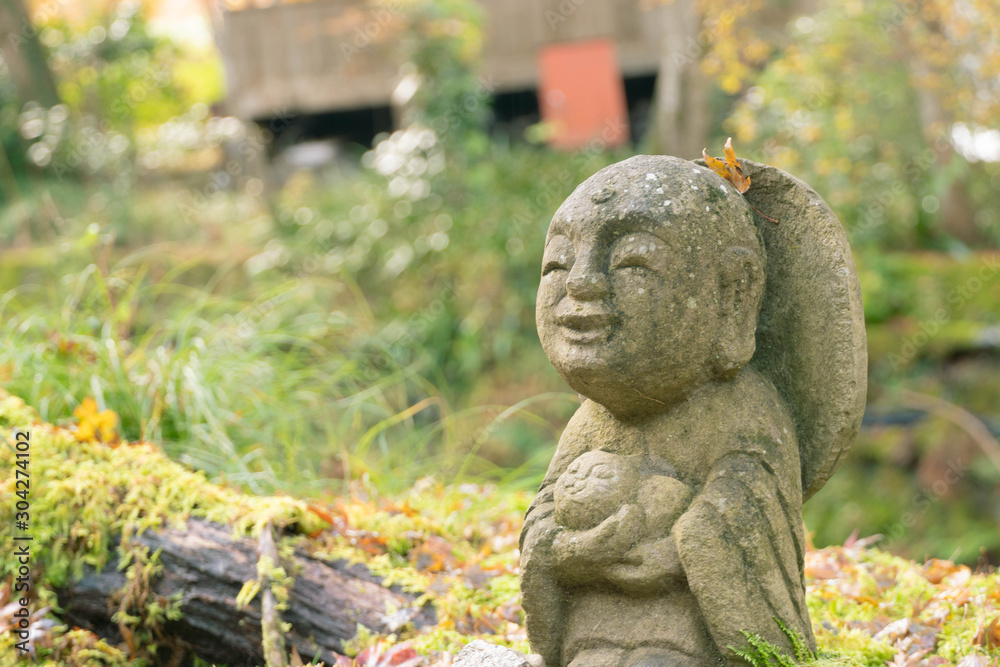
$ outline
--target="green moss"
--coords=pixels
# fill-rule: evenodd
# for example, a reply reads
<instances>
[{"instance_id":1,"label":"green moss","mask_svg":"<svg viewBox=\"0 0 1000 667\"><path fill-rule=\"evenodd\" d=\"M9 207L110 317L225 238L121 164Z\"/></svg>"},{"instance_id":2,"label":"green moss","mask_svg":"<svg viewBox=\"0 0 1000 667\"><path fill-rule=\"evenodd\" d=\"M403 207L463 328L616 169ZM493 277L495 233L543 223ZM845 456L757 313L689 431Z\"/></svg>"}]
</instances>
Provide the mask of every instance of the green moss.
<instances>
[{"instance_id":1,"label":"green moss","mask_svg":"<svg viewBox=\"0 0 1000 667\"><path fill-rule=\"evenodd\" d=\"M1000 657L1000 650L981 647L972 640L986 619L1000 615L1000 574L974 574L967 568L940 561L935 563L942 571L935 576L933 562L929 568L875 549L851 549L836 547L807 553L807 600L818 644L826 657L847 660L860 665L882 666L899 651L899 640L878 632L893 622L909 622L899 633L908 647L918 638L932 643L928 657L938 656L953 665L969 654ZM831 564L837 572L835 577L809 580L809 572L824 562Z\"/></svg>"},{"instance_id":2,"label":"green moss","mask_svg":"<svg viewBox=\"0 0 1000 667\"><path fill-rule=\"evenodd\" d=\"M58 637L49 657L43 657L34 664L38 667L131 667L136 663L130 663L126 653L110 645L105 641L84 630L78 629L69 629ZM12 633L5 632L0 635L0 667L22 667L26 664L24 659L20 658L15 646L16 641Z\"/></svg>"},{"instance_id":3,"label":"green moss","mask_svg":"<svg viewBox=\"0 0 1000 667\"><path fill-rule=\"evenodd\" d=\"M169 598L153 594L150 586L163 569L159 561L160 550L150 554L148 548L141 545L129 545L118 548L122 555L117 569L126 571L127 585L110 600L118 605L118 609L112 616L111 621L116 623L124 636L133 658L132 664L143 665L154 659L162 644L173 644L164 637L161 630L163 623L169 620L177 620L181 617L179 593Z\"/></svg>"},{"instance_id":4,"label":"green moss","mask_svg":"<svg viewBox=\"0 0 1000 667\"><path fill-rule=\"evenodd\" d=\"M34 582L39 605L57 605L54 591L82 573L87 565L102 570L114 553L110 545L119 540L120 568L127 570L128 585L117 597L119 608L114 618L146 656L155 653L161 622L178 617L177 601L149 596L149 586L160 570L156 554L130 544L130 538L148 529L181 525L193 515L232 526L234 534L254 536L267 524L314 533L327 525L300 501L285 497L257 498L210 482L204 476L170 460L156 447L147 443L123 444L115 448L99 443L78 443L70 431L42 423L24 401L0 391L0 441L0 464L9 471L15 465L14 429L29 433L30 519L32 570L40 576ZM16 530L11 502L0 509L0 541L11 545ZM279 600L286 600L290 577L277 575L279 568L274 568L272 582ZM16 559L1 559L0 578L16 577ZM3 497L14 498L14 475L0 480Z\"/></svg>"}]
</instances>

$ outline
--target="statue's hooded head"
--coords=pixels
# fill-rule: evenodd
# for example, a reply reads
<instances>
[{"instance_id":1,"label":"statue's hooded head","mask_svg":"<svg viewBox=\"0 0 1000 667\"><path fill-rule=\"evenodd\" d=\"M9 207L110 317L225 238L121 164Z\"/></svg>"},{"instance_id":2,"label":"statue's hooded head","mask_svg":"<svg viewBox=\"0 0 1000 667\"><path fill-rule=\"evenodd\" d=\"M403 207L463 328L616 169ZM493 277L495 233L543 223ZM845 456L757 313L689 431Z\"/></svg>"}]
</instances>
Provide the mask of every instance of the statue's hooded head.
<instances>
[{"instance_id":1,"label":"statue's hooded head","mask_svg":"<svg viewBox=\"0 0 1000 667\"><path fill-rule=\"evenodd\" d=\"M600 403L621 419L636 419L666 410L709 383L726 381L736 376L754 354L756 326L764 287L764 250L748 204L732 185L708 169L682 159L664 156L637 156L605 168L580 185L558 209L548 230L536 314L540 340L552 364L573 389Z\"/></svg>"}]
</instances>

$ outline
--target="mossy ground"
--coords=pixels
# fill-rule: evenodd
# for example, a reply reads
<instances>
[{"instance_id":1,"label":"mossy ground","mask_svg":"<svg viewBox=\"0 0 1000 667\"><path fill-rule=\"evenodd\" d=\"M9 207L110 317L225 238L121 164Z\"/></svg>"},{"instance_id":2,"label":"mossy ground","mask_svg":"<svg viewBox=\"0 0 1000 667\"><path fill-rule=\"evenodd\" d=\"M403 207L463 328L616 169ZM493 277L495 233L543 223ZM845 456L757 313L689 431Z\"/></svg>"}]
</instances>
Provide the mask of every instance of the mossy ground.
<instances>
[{"instance_id":1,"label":"mossy ground","mask_svg":"<svg viewBox=\"0 0 1000 667\"><path fill-rule=\"evenodd\" d=\"M428 479L398 497L387 498L360 483L350 496L318 506L290 497L255 497L210 481L204 476L168 459L154 444L79 442L72 428L44 424L21 400L0 391L0 463L10 472L15 466L14 430L30 430L32 568L38 574L32 609L53 605L48 621L36 617L40 665L92 665L159 664L153 645L159 621L182 610L142 596L142 586L158 574L155 554L131 553L132 592L123 592L122 621L150 643L139 647L113 646L86 631L59 626L55 589L88 567L103 567L108 563L114 538L120 535L127 551L129 536L198 516L230 525L236 534L254 536L270 521L287 534L279 548L295 546L321 556L362 562L387 581L422 593L437 609L439 624L423 631L404 630L391 639L360 632L351 646L357 652L371 645L407 642L428 665L447 664L445 657L475 637L526 650L517 585L517 540L522 515L531 496L473 484L445 486ZM975 572L939 559L919 565L857 542L849 545L810 551L806 558L808 601L820 650L819 664L870 665L992 665L1000 661L1000 574ZM0 540L10 545L16 531L11 500L0 509ZM0 666L17 664L13 633L4 632L0 641ZM8 583L15 574L15 562L3 559L0 575ZM0 483L5 498L13 499L14 475L10 473Z\"/></svg>"}]
</instances>

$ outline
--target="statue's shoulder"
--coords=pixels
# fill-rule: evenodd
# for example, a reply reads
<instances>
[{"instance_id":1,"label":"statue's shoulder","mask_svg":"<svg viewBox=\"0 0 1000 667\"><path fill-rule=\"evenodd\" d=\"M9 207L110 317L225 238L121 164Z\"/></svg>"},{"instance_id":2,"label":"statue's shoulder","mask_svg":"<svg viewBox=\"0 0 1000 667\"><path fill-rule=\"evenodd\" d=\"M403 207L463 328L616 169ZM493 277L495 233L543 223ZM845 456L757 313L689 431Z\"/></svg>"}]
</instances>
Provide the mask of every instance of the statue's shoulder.
<instances>
[{"instance_id":1,"label":"statue's shoulder","mask_svg":"<svg viewBox=\"0 0 1000 667\"><path fill-rule=\"evenodd\" d=\"M651 423L646 432L652 448L684 475L696 480L702 479L721 461L732 454L749 454L762 455L772 461L786 461L790 469L798 466L798 447L794 424L789 409L772 383L751 368L745 368L737 377L728 382L708 388L694 395L679 409Z\"/></svg>"},{"instance_id":2,"label":"statue's shoulder","mask_svg":"<svg viewBox=\"0 0 1000 667\"><path fill-rule=\"evenodd\" d=\"M798 475L800 466L798 438L792 413L776 388L767 378L747 367L719 398L720 403L717 407L728 414L728 436L722 454L735 453L753 454L769 460L773 464L793 470Z\"/></svg>"},{"instance_id":3,"label":"statue's shoulder","mask_svg":"<svg viewBox=\"0 0 1000 667\"><path fill-rule=\"evenodd\" d=\"M546 479L546 483L555 479L574 460L587 451L599 448L601 444L612 438L615 422L613 416L602 406L589 399L585 399L569 421L559 440L556 452L551 461Z\"/></svg>"},{"instance_id":4,"label":"statue's shoulder","mask_svg":"<svg viewBox=\"0 0 1000 667\"><path fill-rule=\"evenodd\" d=\"M624 455L638 454L645 451L645 437L642 429L618 419L604 406L590 399L585 399L565 428L559 442L558 451L574 452L578 455L586 451L600 449Z\"/></svg>"},{"instance_id":5,"label":"statue's shoulder","mask_svg":"<svg viewBox=\"0 0 1000 667\"><path fill-rule=\"evenodd\" d=\"M552 481L568 467L571 462L586 452L599 449L617 453L630 454L644 451L644 444L634 431L615 418L605 407L590 399L585 399L569 421L560 438L556 452L550 464L545 482Z\"/></svg>"},{"instance_id":6,"label":"statue's shoulder","mask_svg":"<svg viewBox=\"0 0 1000 667\"><path fill-rule=\"evenodd\" d=\"M614 417L605 407L590 399L585 399L570 419L561 436L559 445L568 444L582 439L586 439L603 434L611 435L618 423Z\"/></svg>"},{"instance_id":7,"label":"statue's shoulder","mask_svg":"<svg viewBox=\"0 0 1000 667\"><path fill-rule=\"evenodd\" d=\"M793 441L795 436L794 421L789 407L772 382L754 369L747 367L730 385L723 399L723 407L735 417L734 421L742 434L751 434L756 432L771 433L788 433Z\"/></svg>"}]
</instances>

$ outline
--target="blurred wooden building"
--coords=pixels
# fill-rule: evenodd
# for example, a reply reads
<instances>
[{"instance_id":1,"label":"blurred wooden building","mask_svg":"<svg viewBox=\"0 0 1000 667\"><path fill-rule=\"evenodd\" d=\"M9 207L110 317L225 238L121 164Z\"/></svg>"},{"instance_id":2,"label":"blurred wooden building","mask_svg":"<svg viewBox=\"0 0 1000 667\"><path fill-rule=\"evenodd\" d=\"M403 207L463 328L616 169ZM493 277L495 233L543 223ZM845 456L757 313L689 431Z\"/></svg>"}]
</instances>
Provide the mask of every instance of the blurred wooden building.
<instances>
[{"instance_id":1,"label":"blurred wooden building","mask_svg":"<svg viewBox=\"0 0 1000 667\"><path fill-rule=\"evenodd\" d=\"M337 125L360 138L392 127L393 94L402 79L397 45L404 23L399 3L375 3L362 0L316 0L266 6L241 6L231 0L216 28L217 39L225 62L228 92L225 111L248 120L262 121L293 116L308 118L331 135L339 134ZM606 99L609 84L624 106L626 94L633 98L650 97L658 60L655 27L639 5L641 0L479 0L486 14L483 76L493 89L498 116L538 113L537 96L547 54L566 45L594 44L604 48L591 49L590 59L610 52L618 83L596 82L590 99ZM583 60L579 68L556 67L545 85L560 87L559 77L575 77L577 82L566 89L587 88L588 72ZM542 99L542 113L547 102L560 103L560 90Z\"/></svg>"}]
</instances>

